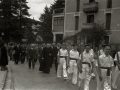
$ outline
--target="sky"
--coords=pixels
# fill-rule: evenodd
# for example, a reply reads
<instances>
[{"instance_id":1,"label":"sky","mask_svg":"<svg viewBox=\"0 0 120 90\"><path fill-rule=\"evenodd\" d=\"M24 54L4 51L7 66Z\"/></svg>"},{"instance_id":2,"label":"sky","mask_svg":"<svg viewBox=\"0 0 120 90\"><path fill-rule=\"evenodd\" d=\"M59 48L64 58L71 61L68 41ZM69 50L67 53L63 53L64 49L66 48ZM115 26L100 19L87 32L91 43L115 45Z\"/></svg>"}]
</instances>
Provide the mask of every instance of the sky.
<instances>
[{"instance_id":1,"label":"sky","mask_svg":"<svg viewBox=\"0 0 120 90\"><path fill-rule=\"evenodd\" d=\"M33 16L35 20L39 20L40 14L42 14L44 12L44 8L47 4L48 8L54 1L55 0L27 0L28 4L27 2L28 7L30 7L30 9L28 10L31 15L30 18L34 19L33 18Z\"/></svg>"}]
</instances>

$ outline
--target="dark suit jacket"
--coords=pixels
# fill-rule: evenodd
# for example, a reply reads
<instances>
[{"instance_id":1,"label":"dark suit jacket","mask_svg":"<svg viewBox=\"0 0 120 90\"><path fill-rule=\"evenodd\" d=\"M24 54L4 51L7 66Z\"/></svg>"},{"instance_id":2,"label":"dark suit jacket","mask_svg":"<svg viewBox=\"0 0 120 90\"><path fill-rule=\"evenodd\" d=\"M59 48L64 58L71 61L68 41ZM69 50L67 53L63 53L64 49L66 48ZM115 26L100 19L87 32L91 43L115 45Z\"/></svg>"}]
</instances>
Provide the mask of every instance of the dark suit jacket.
<instances>
[{"instance_id":1,"label":"dark suit jacket","mask_svg":"<svg viewBox=\"0 0 120 90\"><path fill-rule=\"evenodd\" d=\"M14 55L15 57L19 57L20 55L20 51L21 53L20 47L15 46L13 49L14 51L15 49L15 54Z\"/></svg>"},{"instance_id":2,"label":"dark suit jacket","mask_svg":"<svg viewBox=\"0 0 120 90\"><path fill-rule=\"evenodd\" d=\"M59 49L57 47L53 47L52 54L53 52L53 58L57 58L57 56Z\"/></svg>"},{"instance_id":3,"label":"dark suit jacket","mask_svg":"<svg viewBox=\"0 0 120 90\"><path fill-rule=\"evenodd\" d=\"M52 49L49 47L48 49L47 47L43 49L43 57L45 62L50 62L50 61L52 57Z\"/></svg>"},{"instance_id":4,"label":"dark suit jacket","mask_svg":"<svg viewBox=\"0 0 120 90\"><path fill-rule=\"evenodd\" d=\"M31 47L28 51L28 57L32 59L35 59L35 49L33 48L32 50Z\"/></svg>"}]
</instances>

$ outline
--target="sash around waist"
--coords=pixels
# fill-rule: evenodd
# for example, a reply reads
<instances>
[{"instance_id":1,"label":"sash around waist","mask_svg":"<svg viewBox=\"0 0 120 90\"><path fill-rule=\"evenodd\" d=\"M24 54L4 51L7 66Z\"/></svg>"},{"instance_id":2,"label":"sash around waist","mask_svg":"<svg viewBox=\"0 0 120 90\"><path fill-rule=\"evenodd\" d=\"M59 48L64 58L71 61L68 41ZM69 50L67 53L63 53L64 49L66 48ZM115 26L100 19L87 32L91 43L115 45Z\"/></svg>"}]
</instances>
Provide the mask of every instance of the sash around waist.
<instances>
[{"instance_id":1,"label":"sash around waist","mask_svg":"<svg viewBox=\"0 0 120 90\"><path fill-rule=\"evenodd\" d=\"M91 66L89 62L88 62L82 62L82 64L87 64L90 68Z\"/></svg>"},{"instance_id":2,"label":"sash around waist","mask_svg":"<svg viewBox=\"0 0 120 90\"><path fill-rule=\"evenodd\" d=\"M74 58L70 58L70 60L79 60L75 58Z\"/></svg>"},{"instance_id":3,"label":"sash around waist","mask_svg":"<svg viewBox=\"0 0 120 90\"><path fill-rule=\"evenodd\" d=\"M60 56L60 58L66 58L68 56Z\"/></svg>"},{"instance_id":4,"label":"sash around waist","mask_svg":"<svg viewBox=\"0 0 120 90\"><path fill-rule=\"evenodd\" d=\"M106 75L109 76L110 76L111 67L99 67L102 69L107 69L107 71Z\"/></svg>"},{"instance_id":5,"label":"sash around waist","mask_svg":"<svg viewBox=\"0 0 120 90\"><path fill-rule=\"evenodd\" d=\"M111 69L111 67L101 67L99 68L106 69Z\"/></svg>"}]
</instances>

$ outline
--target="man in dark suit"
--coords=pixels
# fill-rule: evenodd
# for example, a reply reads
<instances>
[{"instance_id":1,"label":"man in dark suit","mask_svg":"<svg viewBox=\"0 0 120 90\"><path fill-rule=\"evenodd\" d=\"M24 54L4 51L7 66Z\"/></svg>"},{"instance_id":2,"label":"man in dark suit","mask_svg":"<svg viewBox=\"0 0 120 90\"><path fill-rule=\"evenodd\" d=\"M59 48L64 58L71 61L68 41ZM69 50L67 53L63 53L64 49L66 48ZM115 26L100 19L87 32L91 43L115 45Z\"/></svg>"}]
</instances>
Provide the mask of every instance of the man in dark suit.
<instances>
[{"instance_id":1,"label":"man in dark suit","mask_svg":"<svg viewBox=\"0 0 120 90\"><path fill-rule=\"evenodd\" d=\"M53 53L54 55L54 50L56 47L55 48L55 43L52 43L51 46L52 51L51 62L51 69L54 62L54 57Z\"/></svg>"},{"instance_id":2,"label":"man in dark suit","mask_svg":"<svg viewBox=\"0 0 120 90\"><path fill-rule=\"evenodd\" d=\"M43 54L44 64L44 68L43 73L45 73L49 74L51 65L52 52L51 45L49 43L45 46L47 47L43 49Z\"/></svg>"},{"instance_id":3,"label":"man in dark suit","mask_svg":"<svg viewBox=\"0 0 120 90\"><path fill-rule=\"evenodd\" d=\"M17 64L18 64L19 59L20 55L20 48L18 44L12 49L15 50L14 58L15 60L14 59L16 65Z\"/></svg>"},{"instance_id":4,"label":"man in dark suit","mask_svg":"<svg viewBox=\"0 0 120 90\"><path fill-rule=\"evenodd\" d=\"M44 44L40 45L38 47L38 56L40 67L39 66L39 71L43 71L44 67L43 52L44 46Z\"/></svg>"},{"instance_id":5,"label":"man in dark suit","mask_svg":"<svg viewBox=\"0 0 120 90\"><path fill-rule=\"evenodd\" d=\"M21 63L23 64L25 61L26 52L26 48L25 45L21 45Z\"/></svg>"},{"instance_id":6,"label":"man in dark suit","mask_svg":"<svg viewBox=\"0 0 120 90\"><path fill-rule=\"evenodd\" d=\"M57 60L57 55L60 48L60 44L59 43L53 47L53 57L55 64L55 71L57 72L58 63Z\"/></svg>"},{"instance_id":7,"label":"man in dark suit","mask_svg":"<svg viewBox=\"0 0 120 90\"><path fill-rule=\"evenodd\" d=\"M28 59L29 57L28 64L29 68L31 68L31 63L32 65L32 67L34 70L35 64L34 60L35 56L34 44L31 44L29 49L28 52Z\"/></svg>"}]
</instances>

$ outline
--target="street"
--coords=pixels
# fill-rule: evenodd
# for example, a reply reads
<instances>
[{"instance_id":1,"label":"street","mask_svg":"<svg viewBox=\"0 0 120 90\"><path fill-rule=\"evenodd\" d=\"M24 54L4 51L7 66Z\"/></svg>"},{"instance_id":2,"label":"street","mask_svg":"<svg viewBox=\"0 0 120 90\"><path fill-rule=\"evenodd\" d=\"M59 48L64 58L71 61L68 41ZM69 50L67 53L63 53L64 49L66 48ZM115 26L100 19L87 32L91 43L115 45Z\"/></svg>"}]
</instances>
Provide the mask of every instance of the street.
<instances>
[{"instance_id":1,"label":"street","mask_svg":"<svg viewBox=\"0 0 120 90\"><path fill-rule=\"evenodd\" d=\"M19 89L24 90L28 89L37 90L78 90L78 89L77 85L72 85L70 81L68 83L62 79L57 79L56 74L54 67L54 64L51 70L50 74L45 74L39 71L38 72L39 66L38 62L37 61L35 69L29 69L26 61L24 64L19 63L18 65L15 65L13 61L11 61L10 60L9 65L12 66L13 73L14 83L14 89L17 90L21 90ZM90 90L96 90L96 80L94 79L95 80L91 80L90 85Z\"/></svg>"},{"instance_id":2,"label":"street","mask_svg":"<svg viewBox=\"0 0 120 90\"><path fill-rule=\"evenodd\" d=\"M7 77L8 76L7 78L11 80L6 80L6 84L8 85L5 85L5 89L9 89L9 87L7 86L9 86L14 90L29 90L27 89L36 90L78 90L78 89L77 85L73 85L72 86L71 81L67 82L62 79L58 79L56 76L56 74L55 69L53 64L53 68L52 66L51 70L50 74L45 74L39 71L38 72L39 67L39 63L37 61L35 69L29 69L26 61L24 64L22 64L19 62L18 66L17 64L16 66L13 61L10 61L9 63L9 67L12 72L11 74L9 70ZM90 90L96 90L96 86L97 86L95 78L94 80L93 78L90 82ZM120 82L120 79L117 80L118 90L120 87L120 86L118 82ZM83 90L83 87L80 89Z\"/></svg>"}]
</instances>

